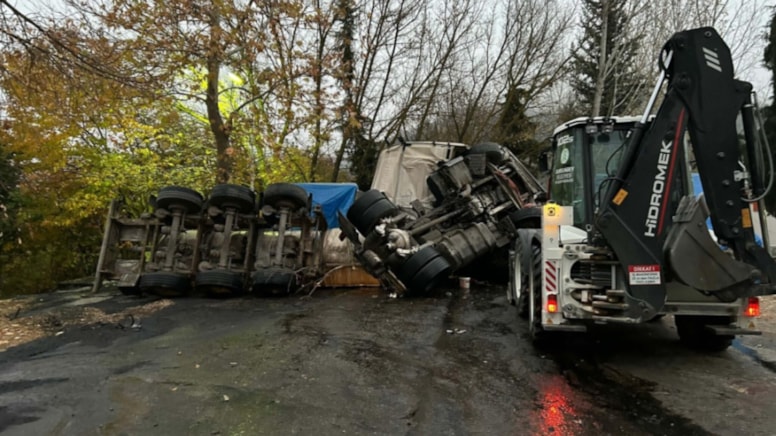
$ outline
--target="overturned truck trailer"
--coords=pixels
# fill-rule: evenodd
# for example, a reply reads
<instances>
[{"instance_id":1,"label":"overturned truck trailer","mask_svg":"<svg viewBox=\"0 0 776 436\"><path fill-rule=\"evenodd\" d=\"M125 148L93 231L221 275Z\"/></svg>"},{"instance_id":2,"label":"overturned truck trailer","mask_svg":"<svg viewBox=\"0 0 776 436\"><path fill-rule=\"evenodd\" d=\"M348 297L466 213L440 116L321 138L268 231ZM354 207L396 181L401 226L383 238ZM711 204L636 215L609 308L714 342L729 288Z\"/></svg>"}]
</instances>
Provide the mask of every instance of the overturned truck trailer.
<instances>
[{"instance_id":1,"label":"overturned truck trailer","mask_svg":"<svg viewBox=\"0 0 776 436\"><path fill-rule=\"evenodd\" d=\"M538 206L546 196L544 189L524 164L504 147L493 143L482 143L470 147L459 143L421 142L403 142L382 151L371 189L359 195L347 213L339 217L342 233L355 245L355 254L366 270L380 280L382 286L400 294L408 292L423 293L435 287L452 273L484 259L494 251L507 249L520 228L539 227L541 210Z\"/></svg>"},{"instance_id":2,"label":"overturned truck trailer","mask_svg":"<svg viewBox=\"0 0 776 436\"><path fill-rule=\"evenodd\" d=\"M106 221L104 236L95 276L94 290L100 289L103 280L115 280L120 290L126 294L149 293L171 297L188 295L193 292L213 296L226 296L250 293L261 295L287 294L304 287L325 286L375 286L378 282L363 271L353 257L351 244L340 241L336 210L346 211L352 202L357 187L353 184L299 184L279 183L271 185L258 196L248 187L237 185L216 185L206 197L189 188L174 186L163 187L151 202L153 210L134 218L124 211L120 200L112 201Z\"/></svg>"}]
</instances>

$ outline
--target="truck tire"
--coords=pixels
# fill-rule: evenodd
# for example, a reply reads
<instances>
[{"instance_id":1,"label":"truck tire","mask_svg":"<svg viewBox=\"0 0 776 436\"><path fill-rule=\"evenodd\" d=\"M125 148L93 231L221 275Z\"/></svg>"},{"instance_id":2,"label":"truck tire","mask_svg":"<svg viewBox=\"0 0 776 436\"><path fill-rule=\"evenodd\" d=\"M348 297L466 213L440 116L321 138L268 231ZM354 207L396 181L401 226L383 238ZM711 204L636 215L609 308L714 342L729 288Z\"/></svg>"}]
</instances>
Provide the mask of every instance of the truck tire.
<instances>
[{"instance_id":1,"label":"truck tire","mask_svg":"<svg viewBox=\"0 0 776 436\"><path fill-rule=\"evenodd\" d=\"M677 331L681 342L690 348L700 351L715 353L722 352L732 345L734 336L730 335L716 335L709 329L705 326L712 325L730 325L733 321L732 317L720 316L697 316L677 315L674 317Z\"/></svg>"},{"instance_id":2,"label":"truck tire","mask_svg":"<svg viewBox=\"0 0 776 436\"><path fill-rule=\"evenodd\" d=\"M543 213L542 209L539 207L526 207L528 208L519 209L509 214L510 219L517 229L526 228L537 229L541 228L541 221Z\"/></svg>"},{"instance_id":3,"label":"truck tire","mask_svg":"<svg viewBox=\"0 0 776 436\"><path fill-rule=\"evenodd\" d=\"M213 297L222 297L235 296L243 293L243 277L241 273L233 271L221 270L210 270L198 272L195 278L195 287L199 290L204 291L206 295Z\"/></svg>"},{"instance_id":4,"label":"truck tire","mask_svg":"<svg viewBox=\"0 0 776 436\"><path fill-rule=\"evenodd\" d=\"M163 209L170 210L174 208L178 208L182 209L189 214L200 212L203 204L203 197L199 192L185 187L175 186L168 186L160 189L156 199L156 207Z\"/></svg>"},{"instance_id":5,"label":"truck tire","mask_svg":"<svg viewBox=\"0 0 776 436\"><path fill-rule=\"evenodd\" d=\"M274 296L287 295L297 290L297 279L295 271L285 268L271 267L269 268L262 268L255 271L252 276L252 292L257 295L266 296Z\"/></svg>"},{"instance_id":6,"label":"truck tire","mask_svg":"<svg viewBox=\"0 0 776 436\"><path fill-rule=\"evenodd\" d=\"M139 287L143 293L151 294L163 297L181 297L187 295L191 287L191 283L188 275L178 273L161 271L142 274L139 281Z\"/></svg>"},{"instance_id":7,"label":"truck tire","mask_svg":"<svg viewBox=\"0 0 776 436\"><path fill-rule=\"evenodd\" d=\"M358 216L362 215L368 207L381 198L386 196L380 191L375 189L371 189L367 191L357 193L355 200L347 212L348 219L350 219L352 214Z\"/></svg>"},{"instance_id":8,"label":"truck tire","mask_svg":"<svg viewBox=\"0 0 776 436\"><path fill-rule=\"evenodd\" d=\"M406 259L399 267L397 271L397 276L411 293L425 293L436 287L440 282L448 276L452 268L451 265L443 255L433 246L426 246Z\"/></svg>"},{"instance_id":9,"label":"truck tire","mask_svg":"<svg viewBox=\"0 0 776 436\"><path fill-rule=\"evenodd\" d=\"M276 183L268 186L264 192L263 203L279 210L286 207L294 211L307 206L308 202L308 194L306 190L300 186L289 183Z\"/></svg>"},{"instance_id":10,"label":"truck tire","mask_svg":"<svg viewBox=\"0 0 776 436\"><path fill-rule=\"evenodd\" d=\"M353 204L347 212L347 218L359 231L363 235L368 235L382 218L396 214L398 209L383 193L377 190L369 190L360 196Z\"/></svg>"},{"instance_id":11,"label":"truck tire","mask_svg":"<svg viewBox=\"0 0 776 436\"><path fill-rule=\"evenodd\" d=\"M252 213L255 209L255 194L250 188L241 185L227 184L219 184L214 187L210 194L209 199L210 204L221 209L233 208L239 213Z\"/></svg>"}]
</instances>

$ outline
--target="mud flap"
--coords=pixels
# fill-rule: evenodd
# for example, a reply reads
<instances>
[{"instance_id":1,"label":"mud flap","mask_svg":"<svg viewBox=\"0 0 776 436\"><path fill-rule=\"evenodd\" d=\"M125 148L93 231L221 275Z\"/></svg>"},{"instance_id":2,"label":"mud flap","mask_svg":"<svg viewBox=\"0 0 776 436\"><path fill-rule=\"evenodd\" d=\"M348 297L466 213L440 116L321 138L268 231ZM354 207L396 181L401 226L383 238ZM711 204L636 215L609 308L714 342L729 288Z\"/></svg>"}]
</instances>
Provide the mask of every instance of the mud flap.
<instances>
[{"instance_id":1,"label":"mud flap","mask_svg":"<svg viewBox=\"0 0 776 436\"><path fill-rule=\"evenodd\" d=\"M703 197L684 196L680 202L674 220L675 225L671 228L665 243L665 256L670 269L677 279L683 283L702 292L714 295L722 301L730 302L740 297L756 295L763 290L760 284L761 272L750 265L735 259L723 251L711 237L705 222L710 213Z\"/></svg>"},{"instance_id":2,"label":"mud flap","mask_svg":"<svg viewBox=\"0 0 776 436\"><path fill-rule=\"evenodd\" d=\"M341 230L340 238L346 237L354 244L359 244L359 238L358 233L355 227L342 213L338 211L338 218L339 226Z\"/></svg>"}]
</instances>

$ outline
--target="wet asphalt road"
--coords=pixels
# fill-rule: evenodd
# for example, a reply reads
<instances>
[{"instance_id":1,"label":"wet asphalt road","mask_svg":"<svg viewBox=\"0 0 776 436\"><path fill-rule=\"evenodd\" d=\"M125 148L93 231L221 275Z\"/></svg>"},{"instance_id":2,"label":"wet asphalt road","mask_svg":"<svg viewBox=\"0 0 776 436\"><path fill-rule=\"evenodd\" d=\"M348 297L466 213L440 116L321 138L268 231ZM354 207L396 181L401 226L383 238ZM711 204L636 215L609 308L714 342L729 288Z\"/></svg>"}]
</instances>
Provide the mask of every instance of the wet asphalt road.
<instances>
[{"instance_id":1,"label":"wet asphalt road","mask_svg":"<svg viewBox=\"0 0 776 436\"><path fill-rule=\"evenodd\" d=\"M0 432L4 435L89 434L231 435L274 434L546 435L662 434L667 435L776 435L776 372L752 358L744 342L721 354L709 356L681 348L669 319L646 326L604 328L583 336L562 336L551 349L536 351L528 342L524 323L506 302L501 288L475 285L468 296L455 289L425 298L392 299L375 289L343 291L319 290L310 298L208 300L185 298L139 321L140 329L124 328L109 323L67 328L62 335L41 339L0 353ZM106 312L121 310L147 300L119 296L94 304Z\"/></svg>"}]
</instances>

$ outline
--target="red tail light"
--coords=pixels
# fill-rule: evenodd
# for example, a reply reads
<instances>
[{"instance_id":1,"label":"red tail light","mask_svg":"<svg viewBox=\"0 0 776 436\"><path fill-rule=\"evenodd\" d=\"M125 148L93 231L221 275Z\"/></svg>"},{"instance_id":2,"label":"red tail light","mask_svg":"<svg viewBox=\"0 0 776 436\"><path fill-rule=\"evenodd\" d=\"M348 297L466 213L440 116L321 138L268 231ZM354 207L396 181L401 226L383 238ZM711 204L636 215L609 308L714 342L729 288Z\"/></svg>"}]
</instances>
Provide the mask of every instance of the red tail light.
<instances>
[{"instance_id":1,"label":"red tail light","mask_svg":"<svg viewBox=\"0 0 776 436\"><path fill-rule=\"evenodd\" d=\"M758 297L750 297L745 311L745 316L750 317L755 317L760 316L760 302Z\"/></svg>"},{"instance_id":2,"label":"red tail light","mask_svg":"<svg viewBox=\"0 0 776 436\"><path fill-rule=\"evenodd\" d=\"M553 294L549 294L551 295L547 295L547 312L550 313L556 313L558 310L557 295ZM758 307L758 315L759 313L759 305Z\"/></svg>"}]
</instances>

